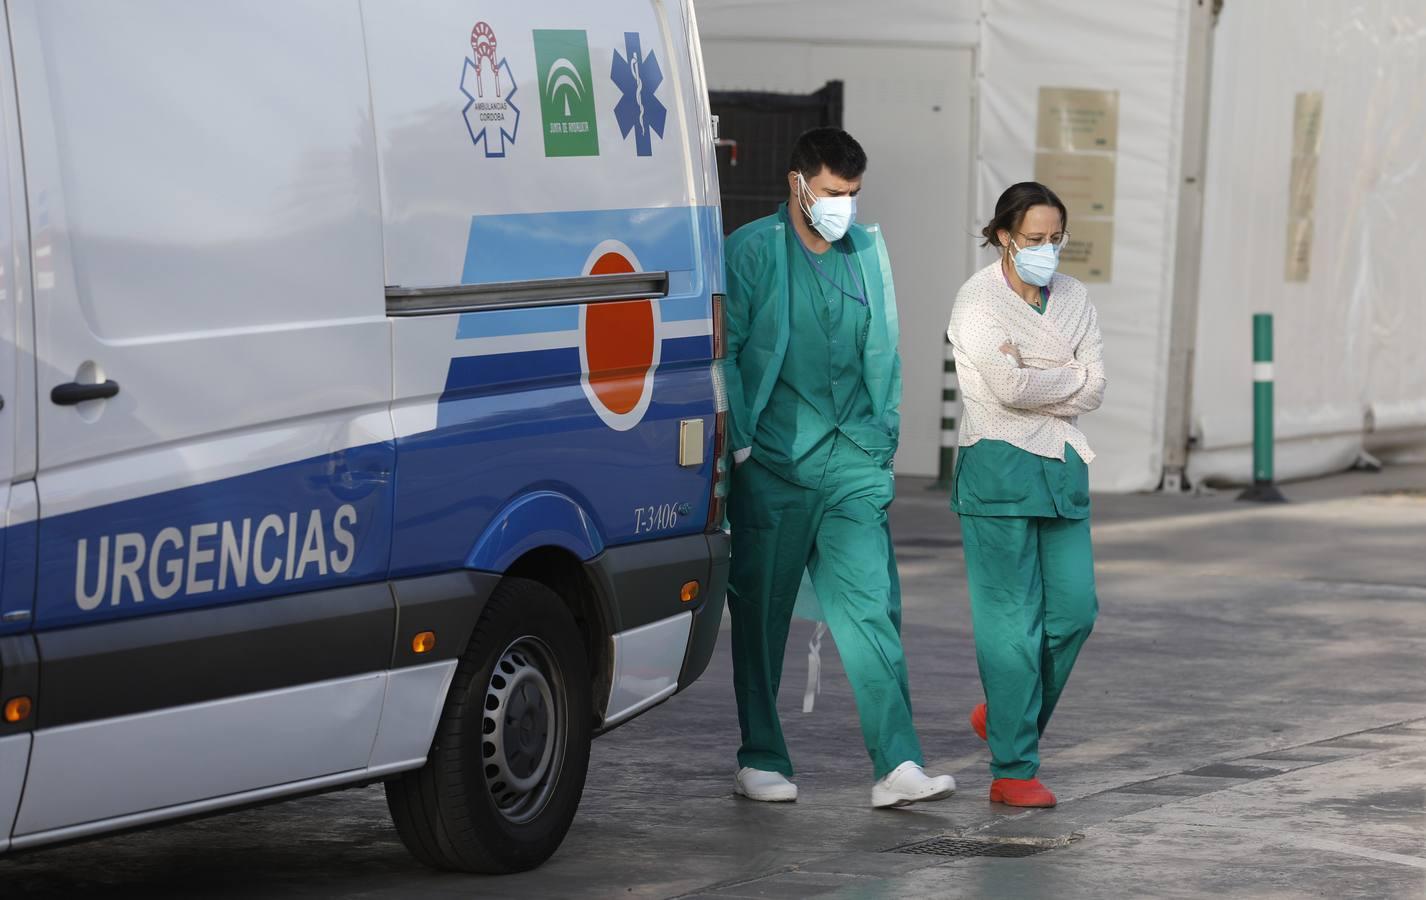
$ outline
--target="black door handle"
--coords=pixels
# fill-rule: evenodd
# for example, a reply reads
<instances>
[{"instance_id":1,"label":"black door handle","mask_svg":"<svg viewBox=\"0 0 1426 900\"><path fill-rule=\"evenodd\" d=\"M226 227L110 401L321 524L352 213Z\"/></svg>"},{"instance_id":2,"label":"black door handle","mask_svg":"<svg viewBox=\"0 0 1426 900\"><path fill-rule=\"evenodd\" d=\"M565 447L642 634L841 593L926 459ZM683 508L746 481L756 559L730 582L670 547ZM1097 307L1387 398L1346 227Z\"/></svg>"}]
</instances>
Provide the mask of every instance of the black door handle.
<instances>
[{"instance_id":1,"label":"black door handle","mask_svg":"<svg viewBox=\"0 0 1426 900\"><path fill-rule=\"evenodd\" d=\"M74 383L61 384L53 388L51 395L52 402L58 405L75 405L85 401L111 398L119 393L119 384L111 379L103 382L90 384Z\"/></svg>"}]
</instances>

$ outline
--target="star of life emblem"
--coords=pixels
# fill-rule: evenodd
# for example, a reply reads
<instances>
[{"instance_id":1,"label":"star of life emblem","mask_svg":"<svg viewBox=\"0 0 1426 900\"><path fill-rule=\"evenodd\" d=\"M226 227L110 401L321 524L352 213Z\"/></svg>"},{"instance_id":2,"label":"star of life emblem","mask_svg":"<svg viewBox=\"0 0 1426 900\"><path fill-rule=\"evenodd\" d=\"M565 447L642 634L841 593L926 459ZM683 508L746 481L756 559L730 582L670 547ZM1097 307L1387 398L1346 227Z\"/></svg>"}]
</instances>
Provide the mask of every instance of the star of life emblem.
<instances>
[{"instance_id":1,"label":"star of life emblem","mask_svg":"<svg viewBox=\"0 0 1426 900\"><path fill-rule=\"evenodd\" d=\"M638 157L652 156L652 134L663 139L667 110L656 94L663 80L661 69L653 51L642 54L639 33L625 32L626 55L621 55L617 49L613 53L611 78L623 94L614 111L621 132L626 141L633 132Z\"/></svg>"},{"instance_id":2,"label":"star of life emblem","mask_svg":"<svg viewBox=\"0 0 1426 900\"><path fill-rule=\"evenodd\" d=\"M460 88L467 101L462 111L472 142L488 158L503 158L517 139L520 111L514 102L517 87L507 59L498 55L498 43L494 30L488 23L481 21L473 27L470 37L472 55L464 59Z\"/></svg>"}]
</instances>

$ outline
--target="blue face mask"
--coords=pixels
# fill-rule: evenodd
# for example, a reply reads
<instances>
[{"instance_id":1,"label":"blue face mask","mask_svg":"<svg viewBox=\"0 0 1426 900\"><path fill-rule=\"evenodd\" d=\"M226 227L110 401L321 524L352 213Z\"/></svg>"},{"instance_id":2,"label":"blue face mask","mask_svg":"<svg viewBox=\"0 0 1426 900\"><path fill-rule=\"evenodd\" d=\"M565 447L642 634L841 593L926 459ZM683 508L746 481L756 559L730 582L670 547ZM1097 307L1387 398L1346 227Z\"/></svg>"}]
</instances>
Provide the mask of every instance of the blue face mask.
<instances>
[{"instance_id":1,"label":"blue face mask","mask_svg":"<svg viewBox=\"0 0 1426 900\"><path fill-rule=\"evenodd\" d=\"M798 173L798 180L803 210L814 229L828 242L836 242L845 235L855 220L857 208L857 199L852 196L845 196L817 198L812 192L802 175Z\"/></svg>"},{"instance_id":2,"label":"blue face mask","mask_svg":"<svg viewBox=\"0 0 1426 900\"><path fill-rule=\"evenodd\" d=\"M1018 248L1014 258L1015 269L1021 280L1028 284L1042 287L1048 285L1057 268L1059 256L1058 247L1048 242L1036 247ZM1014 243L1012 238L1012 248Z\"/></svg>"}]
</instances>

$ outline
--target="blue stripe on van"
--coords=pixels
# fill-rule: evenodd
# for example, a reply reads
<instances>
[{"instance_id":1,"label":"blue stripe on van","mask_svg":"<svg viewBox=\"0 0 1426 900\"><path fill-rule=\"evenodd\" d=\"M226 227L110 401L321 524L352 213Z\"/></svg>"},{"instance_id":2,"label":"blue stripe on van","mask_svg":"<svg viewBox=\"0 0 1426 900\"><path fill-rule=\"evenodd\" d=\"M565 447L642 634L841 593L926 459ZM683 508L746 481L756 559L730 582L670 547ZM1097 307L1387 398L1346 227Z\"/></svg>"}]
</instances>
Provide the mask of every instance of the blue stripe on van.
<instances>
[{"instance_id":1,"label":"blue stripe on van","mask_svg":"<svg viewBox=\"0 0 1426 900\"><path fill-rule=\"evenodd\" d=\"M577 377L581 371L580 353L577 347L453 358L451 362L438 416L442 416L446 402L463 394L498 388L502 390L518 390L544 380ZM438 417L438 429L443 420Z\"/></svg>"},{"instance_id":2,"label":"blue stripe on van","mask_svg":"<svg viewBox=\"0 0 1426 900\"><path fill-rule=\"evenodd\" d=\"M472 218L461 280L469 284L580 276L595 246L603 240L619 240L630 248L645 271L697 271L701 244L721 237L708 231L719 218L716 212L700 207L663 207L478 216ZM702 285L694 284L691 290L701 293Z\"/></svg>"},{"instance_id":3,"label":"blue stripe on van","mask_svg":"<svg viewBox=\"0 0 1426 900\"><path fill-rule=\"evenodd\" d=\"M711 336L695 336L690 337L664 340L661 352L661 366L665 366L708 361L712 355Z\"/></svg>"},{"instance_id":4,"label":"blue stripe on van","mask_svg":"<svg viewBox=\"0 0 1426 900\"><path fill-rule=\"evenodd\" d=\"M444 404L463 395L492 390L523 390L544 381L577 379L582 371L579 349L565 348L454 358L451 363L438 417L438 429L444 422ZM660 366L674 366L688 363L707 362L712 355L711 336L693 336L663 340Z\"/></svg>"}]
</instances>

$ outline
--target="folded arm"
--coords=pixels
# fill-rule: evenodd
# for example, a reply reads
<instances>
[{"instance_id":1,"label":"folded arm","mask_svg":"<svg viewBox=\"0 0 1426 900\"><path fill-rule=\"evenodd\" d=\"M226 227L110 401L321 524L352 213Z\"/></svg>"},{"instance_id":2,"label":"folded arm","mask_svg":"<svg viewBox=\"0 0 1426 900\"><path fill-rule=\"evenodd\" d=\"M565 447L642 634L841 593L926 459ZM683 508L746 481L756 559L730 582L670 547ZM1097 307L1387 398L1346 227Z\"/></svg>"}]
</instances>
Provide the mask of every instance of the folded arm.
<instances>
[{"instance_id":1,"label":"folded arm","mask_svg":"<svg viewBox=\"0 0 1426 900\"><path fill-rule=\"evenodd\" d=\"M1082 388L1065 400L1040 407L1040 410L1052 415L1068 418L1095 411L1101 406L1107 382L1103 360L1102 336L1097 321L1097 313L1091 305L1089 309L1089 325L1075 352L1075 360L1085 368L1086 378Z\"/></svg>"},{"instance_id":2,"label":"folded arm","mask_svg":"<svg viewBox=\"0 0 1426 900\"><path fill-rule=\"evenodd\" d=\"M1051 405L1064 403L1085 388L1088 373L1085 366L1076 360L1065 366L1046 369L1027 368L1017 365L1013 358L1002 351L1002 345L1009 341L1009 335L990 315L976 309L974 305L956 302L947 333L958 355L973 366L1002 405L1021 410L1039 410Z\"/></svg>"}]
</instances>

